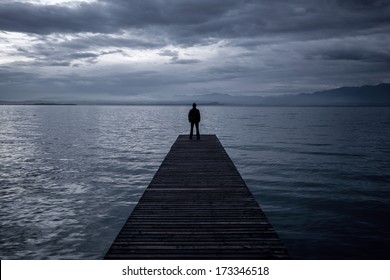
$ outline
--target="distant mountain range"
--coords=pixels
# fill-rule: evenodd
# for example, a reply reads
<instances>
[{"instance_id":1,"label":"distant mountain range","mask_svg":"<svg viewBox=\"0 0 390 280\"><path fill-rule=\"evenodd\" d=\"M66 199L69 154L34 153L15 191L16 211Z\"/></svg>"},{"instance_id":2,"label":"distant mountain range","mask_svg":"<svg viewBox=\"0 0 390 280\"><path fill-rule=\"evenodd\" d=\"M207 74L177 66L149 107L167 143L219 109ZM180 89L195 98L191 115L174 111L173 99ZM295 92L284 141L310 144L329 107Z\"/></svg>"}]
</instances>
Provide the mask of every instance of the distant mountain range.
<instances>
[{"instance_id":1,"label":"distant mountain range","mask_svg":"<svg viewBox=\"0 0 390 280\"><path fill-rule=\"evenodd\" d=\"M104 101L76 101L64 102L38 101L9 102L5 101L0 101L2 105L12 104L29 105L77 105L75 104L119 105L189 105L195 102L202 105L234 105L257 106L390 106L390 83L383 83L375 86L368 85L357 87L344 87L311 93L304 93L292 95L268 96L235 96L227 94L216 93L192 96L178 96L169 100L159 100L124 102L114 101L116 102Z\"/></svg>"},{"instance_id":2,"label":"distant mountain range","mask_svg":"<svg viewBox=\"0 0 390 280\"><path fill-rule=\"evenodd\" d=\"M186 101L186 103L195 102L202 104L238 105L271 106L390 106L390 84L387 83L383 83L378 85L372 86L367 85L360 87L344 87L311 93L304 93L293 95L267 96L233 96L226 94L221 94L217 93L188 97L181 97L182 101Z\"/></svg>"}]
</instances>

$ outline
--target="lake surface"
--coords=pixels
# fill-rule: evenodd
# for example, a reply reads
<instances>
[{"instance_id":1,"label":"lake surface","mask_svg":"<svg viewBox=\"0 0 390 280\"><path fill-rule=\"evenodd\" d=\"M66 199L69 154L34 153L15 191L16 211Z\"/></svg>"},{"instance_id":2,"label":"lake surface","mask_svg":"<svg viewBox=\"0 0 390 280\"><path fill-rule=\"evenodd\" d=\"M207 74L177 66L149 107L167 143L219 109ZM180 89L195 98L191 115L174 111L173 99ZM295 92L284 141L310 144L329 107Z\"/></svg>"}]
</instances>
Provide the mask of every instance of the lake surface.
<instances>
[{"instance_id":1,"label":"lake surface","mask_svg":"<svg viewBox=\"0 0 390 280\"><path fill-rule=\"evenodd\" d=\"M145 189L178 135L189 131L187 114L190 107L178 106L0 106L0 259L97 259L102 258ZM390 108L286 108L199 106L202 116L201 133L217 134L244 179L291 254L295 259L390 259Z\"/></svg>"}]
</instances>

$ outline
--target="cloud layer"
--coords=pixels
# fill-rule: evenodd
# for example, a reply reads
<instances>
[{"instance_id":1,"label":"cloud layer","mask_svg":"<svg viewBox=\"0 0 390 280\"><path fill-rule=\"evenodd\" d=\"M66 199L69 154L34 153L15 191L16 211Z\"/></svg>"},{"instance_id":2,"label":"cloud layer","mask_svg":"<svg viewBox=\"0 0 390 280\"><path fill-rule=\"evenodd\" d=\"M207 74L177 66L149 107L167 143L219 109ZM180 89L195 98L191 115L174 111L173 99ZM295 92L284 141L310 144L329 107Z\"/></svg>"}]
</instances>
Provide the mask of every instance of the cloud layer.
<instances>
[{"instance_id":1,"label":"cloud layer","mask_svg":"<svg viewBox=\"0 0 390 280\"><path fill-rule=\"evenodd\" d=\"M132 99L136 97L142 99L165 99L180 94L203 94L215 92L235 94L268 95L320 90L345 85L356 85L389 82L390 72L390 1L342 0L320 1L298 0L293 1L249 0L101 0L92 2L71 2L55 4L39 4L35 1L8 1L0 3L0 100L31 100L44 98L54 100Z\"/></svg>"}]
</instances>

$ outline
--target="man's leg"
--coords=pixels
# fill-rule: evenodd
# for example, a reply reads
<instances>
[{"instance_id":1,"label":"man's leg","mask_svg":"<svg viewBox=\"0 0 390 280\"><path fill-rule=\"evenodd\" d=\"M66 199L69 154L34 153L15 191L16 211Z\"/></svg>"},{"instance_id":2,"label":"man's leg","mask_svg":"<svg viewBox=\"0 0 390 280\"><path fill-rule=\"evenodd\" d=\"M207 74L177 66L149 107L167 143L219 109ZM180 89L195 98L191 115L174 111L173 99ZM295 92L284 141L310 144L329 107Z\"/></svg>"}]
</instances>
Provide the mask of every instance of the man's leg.
<instances>
[{"instance_id":1,"label":"man's leg","mask_svg":"<svg viewBox=\"0 0 390 280\"><path fill-rule=\"evenodd\" d=\"M197 123L199 122L195 123L196 127L197 138L199 141L200 137L199 128L199 123Z\"/></svg>"},{"instance_id":2,"label":"man's leg","mask_svg":"<svg viewBox=\"0 0 390 280\"><path fill-rule=\"evenodd\" d=\"M192 139L193 135L194 122L191 122L190 136L190 139Z\"/></svg>"}]
</instances>

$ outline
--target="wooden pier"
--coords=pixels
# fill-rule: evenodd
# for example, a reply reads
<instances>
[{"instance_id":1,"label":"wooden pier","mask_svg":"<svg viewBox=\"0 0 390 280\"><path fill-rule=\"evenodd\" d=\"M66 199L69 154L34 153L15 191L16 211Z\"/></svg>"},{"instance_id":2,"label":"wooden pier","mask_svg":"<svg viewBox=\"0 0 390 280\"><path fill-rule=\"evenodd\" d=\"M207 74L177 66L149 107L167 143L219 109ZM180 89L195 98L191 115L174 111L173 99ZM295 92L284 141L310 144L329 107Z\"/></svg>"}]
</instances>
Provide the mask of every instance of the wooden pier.
<instances>
[{"instance_id":1,"label":"wooden pier","mask_svg":"<svg viewBox=\"0 0 390 280\"><path fill-rule=\"evenodd\" d=\"M289 258L287 251L251 193L228 155L215 135L202 135L200 140L189 140L187 135L179 135L142 197L106 254L105 259L260 259L284 259Z\"/></svg>"}]
</instances>

